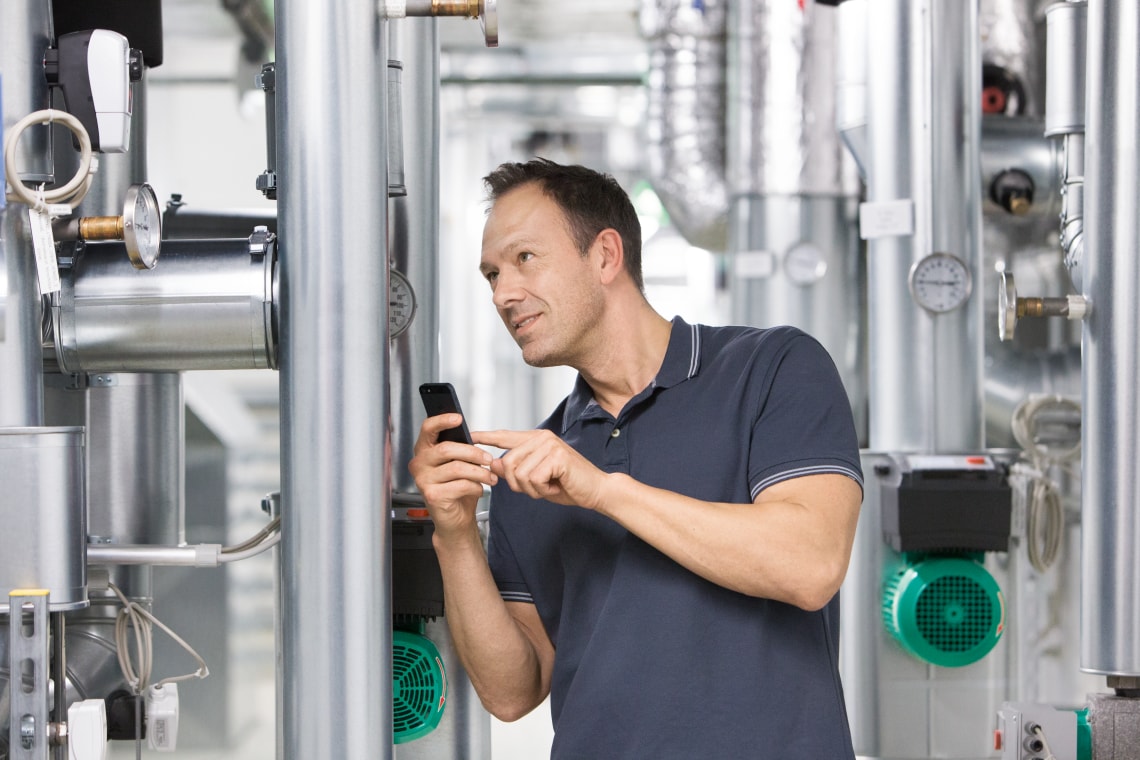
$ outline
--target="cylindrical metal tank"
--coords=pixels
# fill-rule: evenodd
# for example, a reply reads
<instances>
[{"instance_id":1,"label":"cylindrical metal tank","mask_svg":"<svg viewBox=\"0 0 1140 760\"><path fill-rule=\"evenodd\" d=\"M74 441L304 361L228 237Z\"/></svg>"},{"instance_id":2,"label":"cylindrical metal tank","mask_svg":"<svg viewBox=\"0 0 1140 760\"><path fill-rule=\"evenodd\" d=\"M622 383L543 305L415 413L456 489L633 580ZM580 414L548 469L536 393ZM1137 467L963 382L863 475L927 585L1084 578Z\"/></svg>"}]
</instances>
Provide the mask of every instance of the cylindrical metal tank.
<instances>
[{"instance_id":1,"label":"cylindrical metal tank","mask_svg":"<svg viewBox=\"0 0 1140 760\"><path fill-rule=\"evenodd\" d=\"M1108 675L1140 676L1140 562L1140 482L1136 474L1140 456L1140 405L1136 394L1140 349L1136 332L1140 317L1140 219L1135 210L1140 207L1140 154L1136 149L1136 124L1140 116L1140 93L1135 72L1140 69L1140 8L1135 3L1090 3L1088 9L1088 92L1098 94L1087 106L1086 185L1086 265L1083 293L1092 307L1084 323L1082 344L1084 424L1082 428L1082 544L1081 669Z\"/></svg>"},{"instance_id":2,"label":"cylindrical metal tank","mask_svg":"<svg viewBox=\"0 0 1140 760\"><path fill-rule=\"evenodd\" d=\"M52 427L18 428L0 428L0 523L5 527L0 532L0 589L45 589L49 591L49 610L66 611L87 606L85 547L87 535L87 522L84 501L83 429L79 427ZM0 597L0 614L8 611L7 594Z\"/></svg>"},{"instance_id":3,"label":"cylindrical metal tank","mask_svg":"<svg viewBox=\"0 0 1140 760\"><path fill-rule=\"evenodd\" d=\"M63 276L63 287L54 311L56 354L64 372L154 372L205 369L247 369L273 367L276 363L276 333L273 321L275 242L263 234L260 239L164 241L159 265L150 271L133 268L122 243L87 244Z\"/></svg>"}]
</instances>

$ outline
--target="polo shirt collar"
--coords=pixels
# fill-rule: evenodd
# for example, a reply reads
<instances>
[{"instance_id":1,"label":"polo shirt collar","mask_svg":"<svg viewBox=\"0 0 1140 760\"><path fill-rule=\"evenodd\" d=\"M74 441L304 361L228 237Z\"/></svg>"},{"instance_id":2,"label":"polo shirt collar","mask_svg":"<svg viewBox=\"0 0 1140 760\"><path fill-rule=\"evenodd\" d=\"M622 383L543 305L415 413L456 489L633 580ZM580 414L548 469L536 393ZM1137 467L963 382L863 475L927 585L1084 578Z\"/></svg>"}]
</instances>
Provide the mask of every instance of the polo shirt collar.
<instances>
[{"instance_id":1,"label":"polo shirt collar","mask_svg":"<svg viewBox=\"0 0 1140 760\"><path fill-rule=\"evenodd\" d=\"M650 387L638 394L637 398L647 397L654 389L668 388L693 377L698 373L700 364L700 334L699 325L690 325L676 315L672 321L672 327L666 353L658 373ZM592 389L579 373L572 392L568 397L562 423L563 435L576 422L583 418L603 414L594 399Z\"/></svg>"}]
</instances>

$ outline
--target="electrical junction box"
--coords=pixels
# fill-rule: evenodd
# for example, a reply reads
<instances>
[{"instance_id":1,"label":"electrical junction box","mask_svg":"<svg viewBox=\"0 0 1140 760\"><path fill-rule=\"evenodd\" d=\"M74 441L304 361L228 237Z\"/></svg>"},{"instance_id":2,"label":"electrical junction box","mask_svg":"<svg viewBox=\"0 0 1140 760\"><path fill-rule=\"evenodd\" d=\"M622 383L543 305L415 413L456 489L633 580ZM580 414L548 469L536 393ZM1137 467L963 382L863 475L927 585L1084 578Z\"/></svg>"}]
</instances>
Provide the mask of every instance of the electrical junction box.
<instances>
[{"instance_id":1,"label":"electrical junction box","mask_svg":"<svg viewBox=\"0 0 1140 760\"><path fill-rule=\"evenodd\" d=\"M1091 760L1091 749L1086 735L1085 741L1078 741L1081 730L1079 713L1069 710L1059 710L1042 704L1004 702L998 712L998 725L994 733L994 748L1001 751L1001 760L1044 760L1049 757L1058 760Z\"/></svg>"},{"instance_id":2,"label":"electrical junction box","mask_svg":"<svg viewBox=\"0 0 1140 760\"><path fill-rule=\"evenodd\" d=\"M1006 467L987 454L956 454L952 455L897 455L891 457L891 463L875 468L881 480L881 507L882 529L885 542L898 552L933 551L1007 551L1009 545L1012 500Z\"/></svg>"}]
</instances>

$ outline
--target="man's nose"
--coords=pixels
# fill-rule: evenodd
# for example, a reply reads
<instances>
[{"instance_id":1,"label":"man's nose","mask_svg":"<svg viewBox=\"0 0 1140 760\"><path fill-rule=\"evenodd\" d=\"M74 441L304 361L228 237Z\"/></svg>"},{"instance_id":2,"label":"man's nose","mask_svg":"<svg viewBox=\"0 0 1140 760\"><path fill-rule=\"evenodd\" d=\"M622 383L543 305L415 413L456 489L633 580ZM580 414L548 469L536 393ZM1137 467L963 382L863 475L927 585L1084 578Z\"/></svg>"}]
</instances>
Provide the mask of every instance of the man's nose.
<instances>
[{"instance_id":1,"label":"man's nose","mask_svg":"<svg viewBox=\"0 0 1140 760\"><path fill-rule=\"evenodd\" d=\"M523 292L520 279L512 273L500 272L497 277L493 294L493 302L499 308L503 308L523 299Z\"/></svg>"}]
</instances>

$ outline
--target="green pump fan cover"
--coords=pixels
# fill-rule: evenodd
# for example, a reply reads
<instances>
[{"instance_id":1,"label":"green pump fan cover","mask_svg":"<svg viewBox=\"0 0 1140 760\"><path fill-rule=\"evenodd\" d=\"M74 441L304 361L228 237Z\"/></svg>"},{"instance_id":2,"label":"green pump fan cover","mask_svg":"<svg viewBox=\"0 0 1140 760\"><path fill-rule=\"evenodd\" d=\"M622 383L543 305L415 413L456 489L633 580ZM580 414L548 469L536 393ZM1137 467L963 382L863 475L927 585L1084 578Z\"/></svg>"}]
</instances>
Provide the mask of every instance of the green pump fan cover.
<instances>
[{"instance_id":1,"label":"green pump fan cover","mask_svg":"<svg viewBox=\"0 0 1140 760\"><path fill-rule=\"evenodd\" d=\"M439 724L442 718L447 695L447 679L442 659L438 650L431 640L421 635L401 630L393 630L393 729L394 743L398 744L415 740L433 731Z\"/></svg>"},{"instance_id":2,"label":"green pump fan cover","mask_svg":"<svg viewBox=\"0 0 1140 760\"><path fill-rule=\"evenodd\" d=\"M989 653L999 640L1004 629L1004 599L998 584L982 565L971 559L955 557L925 558L904 566L885 584L882 612L886 628L910 654L935 665L945 667L960 667L976 662Z\"/></svg>"}]
</instances>

